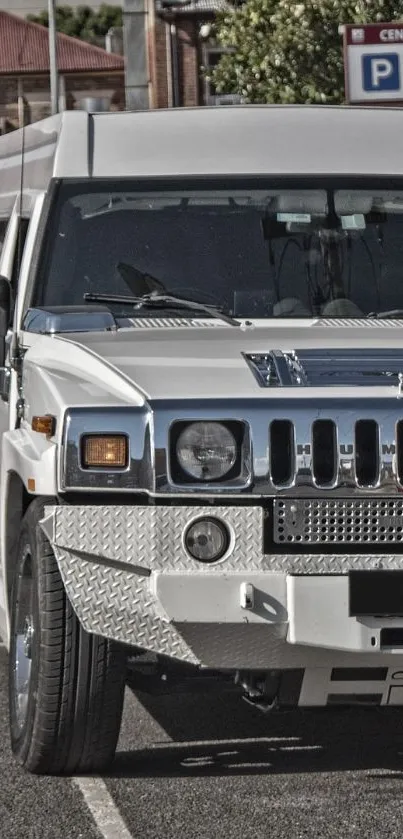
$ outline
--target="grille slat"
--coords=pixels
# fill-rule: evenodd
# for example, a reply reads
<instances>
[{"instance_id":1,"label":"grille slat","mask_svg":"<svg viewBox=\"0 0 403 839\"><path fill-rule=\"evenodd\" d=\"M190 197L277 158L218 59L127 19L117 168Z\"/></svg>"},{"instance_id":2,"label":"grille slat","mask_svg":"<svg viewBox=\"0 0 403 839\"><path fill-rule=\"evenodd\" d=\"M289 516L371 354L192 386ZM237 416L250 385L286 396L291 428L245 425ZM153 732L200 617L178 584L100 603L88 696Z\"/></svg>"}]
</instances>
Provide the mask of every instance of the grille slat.
<instances>
[{"instance_id":1,"label":"grille slat","mask_svg":"<svg viewBox=\"0 0 403 839\"><path fill-rule=\"evenodd\" d=\"M334 421L324 419L314 421L312 428L312 471L315 484L319 487L325 487L334 483L337 475L337 442L336 427Z\"/></svg>"},{"instance_id":2,"label":"grille slat","mask_svg":"<svg viewBox=\"0 0 403 839\"><path fill-rule=\"evenodd\" d=\"M271 423L270 430L270 471L273 484L277 487L283 487L289 485L293 480L295 473L295 459L294 430L293 423L288 420L275 420Z\"/></svg>"},{"instance_id":3,"label":"grille slat","mask_svg":"<svg viewBox=\"0 0 403 839\"><path fill-rule=\"evenodd\" d=\"M397 424L396 431L396 438L397 450L396 465L397 477L399 482L403 487L403 421L400 420Z\"/></svg>"},{"instance_id":4,"label":"grille slat","mask_svg":"<svg viewBox=\"0 0 403 839\"><path fill-rule=\"evenodd\" d=\"M355 427L355 445L356 467L356 476L357 482L360 487L368 487L375 486L379 479L380 468L379 455L379 433L378 424L373 420L358 420Z\"/></svg>"},{"instance_id":5,"label":"grille slat","mask_svg":"<svg viewBox=\"0 0 403 839\"><path fill-rule=\"evenodd\" d=\"M307 544L380 544L403 543L403 499L375 499L275 499L273 510L273 539L276 544L290 544L294 543Z\"/></svg>"},{"instance_id":6,"label":"grille slat","mask_svg":"<svg viewBox=\"0 0 403 839\"><path fill-rule=\"evenodd\" d=\"M394 423L387 414L379 421L369 418L355 420L347 413L337 421L319 418L310 423L302 416L297 415L295 421L274 418L269 425L269 459L268 470L272 486L277 489L302 485L324 490L343 486L351 488L370 489L399 484L403 487L403 420Z\"/></svg>"}]
</instances>

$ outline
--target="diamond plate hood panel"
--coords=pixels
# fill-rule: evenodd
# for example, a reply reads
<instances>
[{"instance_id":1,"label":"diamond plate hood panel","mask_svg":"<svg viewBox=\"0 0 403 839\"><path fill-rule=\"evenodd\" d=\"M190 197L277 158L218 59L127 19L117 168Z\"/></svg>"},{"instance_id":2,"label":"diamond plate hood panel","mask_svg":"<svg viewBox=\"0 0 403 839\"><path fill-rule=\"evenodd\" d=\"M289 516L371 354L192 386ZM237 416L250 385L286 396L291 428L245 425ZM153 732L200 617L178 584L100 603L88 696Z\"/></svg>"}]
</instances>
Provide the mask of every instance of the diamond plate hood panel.
<instances>
[{"instance_id":1,"label":"diamond plate hood panel","mask_svg":"<svg viewBox=\"0 0 403 839\"><path fill-rule=\"evenodd\" d=\"M350 326L340 325L323 329L320 321L277 321L258 321L251 327L214 326L211 330L204 326L197 330L193 324L189 329L170 327L165 328L123 329L115 333L96 333L73 336L60 336L56 341L72 343L104 360L140 388L147 398L156 399L182 398L195 399L214 397L229 398L267 398L267 390L261 387L245 357L251 354L267 354L274 350L284 353L309 354L313 349L327 351L323 354L328 359L350 350L352 357L357 358L361 352L371 351L371 370L382 373L390 367L390 360L395 357L394 370L396 379L396 358L403 358L403 329L385 327L373 329L370 322L367 326L359 325L354 331ZM360 395L385 396L389 386L389 396L396 396L395 378L386 381L377 375L360 383ZM309 385L314 390L316 386L323 396L323 385L332 386L331 395L345 394L345 381L339 376L319 383L315 375ZM305 388L293 387L295 395L306 396ZM282 388L272 388L271 393L275 394ZM385 361L385 352L389 359Z\"/></svg>"}]
</instances>

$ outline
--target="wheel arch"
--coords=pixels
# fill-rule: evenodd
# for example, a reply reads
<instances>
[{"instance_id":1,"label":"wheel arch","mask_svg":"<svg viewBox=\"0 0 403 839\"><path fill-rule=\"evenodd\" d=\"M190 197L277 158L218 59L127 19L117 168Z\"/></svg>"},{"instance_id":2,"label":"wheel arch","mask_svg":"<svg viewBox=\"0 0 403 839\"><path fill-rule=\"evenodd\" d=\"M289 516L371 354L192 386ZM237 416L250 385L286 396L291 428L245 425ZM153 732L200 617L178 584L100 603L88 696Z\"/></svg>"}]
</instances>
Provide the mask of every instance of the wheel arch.
<instances>
[{"instance_id":1,"label":"wheel arch","mask_svg":"<svg viewBox=\"0 0 403 839\"><path fill-rule=\"evenodd\" d=\"M5 574L5 588L7 595L7 602L9 603L18 544L22 520L33 498L28 492L20 476L15 472L10 472L7 477L6 490L3 498L4 510L4 528L3 532L4 538Z\"/></svg>"},{"instance_id":2,"label":"wheel arch","mask_svg":"<svg viewBox=\"0 0 403 839\"><path fill-rule=\"evenodd\" d=\"M21 476L17 472L10 470L7 475L3 488L2 499L2 554L4 595L6 614L7 637L2 639L9 648L10 604L10 600L16 564L22 521L29 507L35 502L42 501L41 497L29 493ZM52 503L57 503L57 499L43 498L43 500Z\"/></svg>"},{"instance_id":3,"label":"wheel arch","mask_svg":"<svg viewBox=\"0 0 403 839\"><path fill-rule=\"evenodd\" d=\"M5 644L9 648L10 613L10 595L13 579L20 528L22 519L30 505L35 499L51 497L52 501L57 494L56 467L57 447L48 441L36 440L28 428L18 428L4 432L1 438L0 514L0 633Z\"/></svg>"}]
</instances>

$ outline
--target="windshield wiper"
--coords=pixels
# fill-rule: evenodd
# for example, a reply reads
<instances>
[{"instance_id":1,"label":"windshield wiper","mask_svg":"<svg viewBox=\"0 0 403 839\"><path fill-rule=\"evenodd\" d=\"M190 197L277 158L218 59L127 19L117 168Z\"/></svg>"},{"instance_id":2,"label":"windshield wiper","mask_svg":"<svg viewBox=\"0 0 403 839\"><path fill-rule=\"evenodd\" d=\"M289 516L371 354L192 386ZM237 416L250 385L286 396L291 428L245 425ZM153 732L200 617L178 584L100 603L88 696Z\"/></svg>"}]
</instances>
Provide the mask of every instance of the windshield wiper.
<instances>
[{"instance_id":1,"label":"windshield wiper","mask_svg":"<svg viewBox=\"0 0 403 839\"><path fill-rule=\"evenodd\" d=\"M130 292L136 296L141 296L155 292L162 293L168 293L166 288L162 282L155 277L147 273L141 271L132 265L120 262L116 266L121 276L129 288Z\"/></svg>"},{"instance_id":2,"label":"windshield wiper","mask_svg":"<svg viewBox=\"0 0 403 839\"><path fill-rule=\"evenodd\" d=\"M85 302L103 302L106 304L128 304L140 308L145 307L182 308L198 312L198 311L225 322L232 326L240 327L240 323L229 315L223 312L217 307L163 293L153 292L139 296L114 295L90 293L86 293L83 298Z\"/></svg>"},{"instance_id":3,"label":"windshield wiper","mask_svg":"<svg viewBox=\"0 0 403 839\"><path fill-rule=\"evenodd\" d=\"M389 310L382 312L373 312L369 313L367 317L373 319L373 318L380 319L403 319L403 309L395 309L393 310Z\"/></svg>"}]
</instances>

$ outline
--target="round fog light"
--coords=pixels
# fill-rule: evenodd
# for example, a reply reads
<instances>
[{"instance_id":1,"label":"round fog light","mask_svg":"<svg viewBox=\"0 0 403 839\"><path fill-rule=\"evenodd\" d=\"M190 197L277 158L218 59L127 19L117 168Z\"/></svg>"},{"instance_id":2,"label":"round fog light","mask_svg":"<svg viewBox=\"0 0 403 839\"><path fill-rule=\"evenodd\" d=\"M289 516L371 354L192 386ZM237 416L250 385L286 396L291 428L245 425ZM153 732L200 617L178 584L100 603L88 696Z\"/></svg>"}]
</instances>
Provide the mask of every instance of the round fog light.
<instances>
[{"instance_id":1,"label":"round fog light","mask_svg":"<svg viewBox=\"0 0 403 839\"><path fill-rule=\"evenodd\" d=\"M184 540L185 548L192 557L197 560L208 563L217 561L223 557L227 550L229 545L229 534L225 525L218 520L211 518L204 518L193 522L188 528L185 534Z\"/></svg>"}]
</instances>

